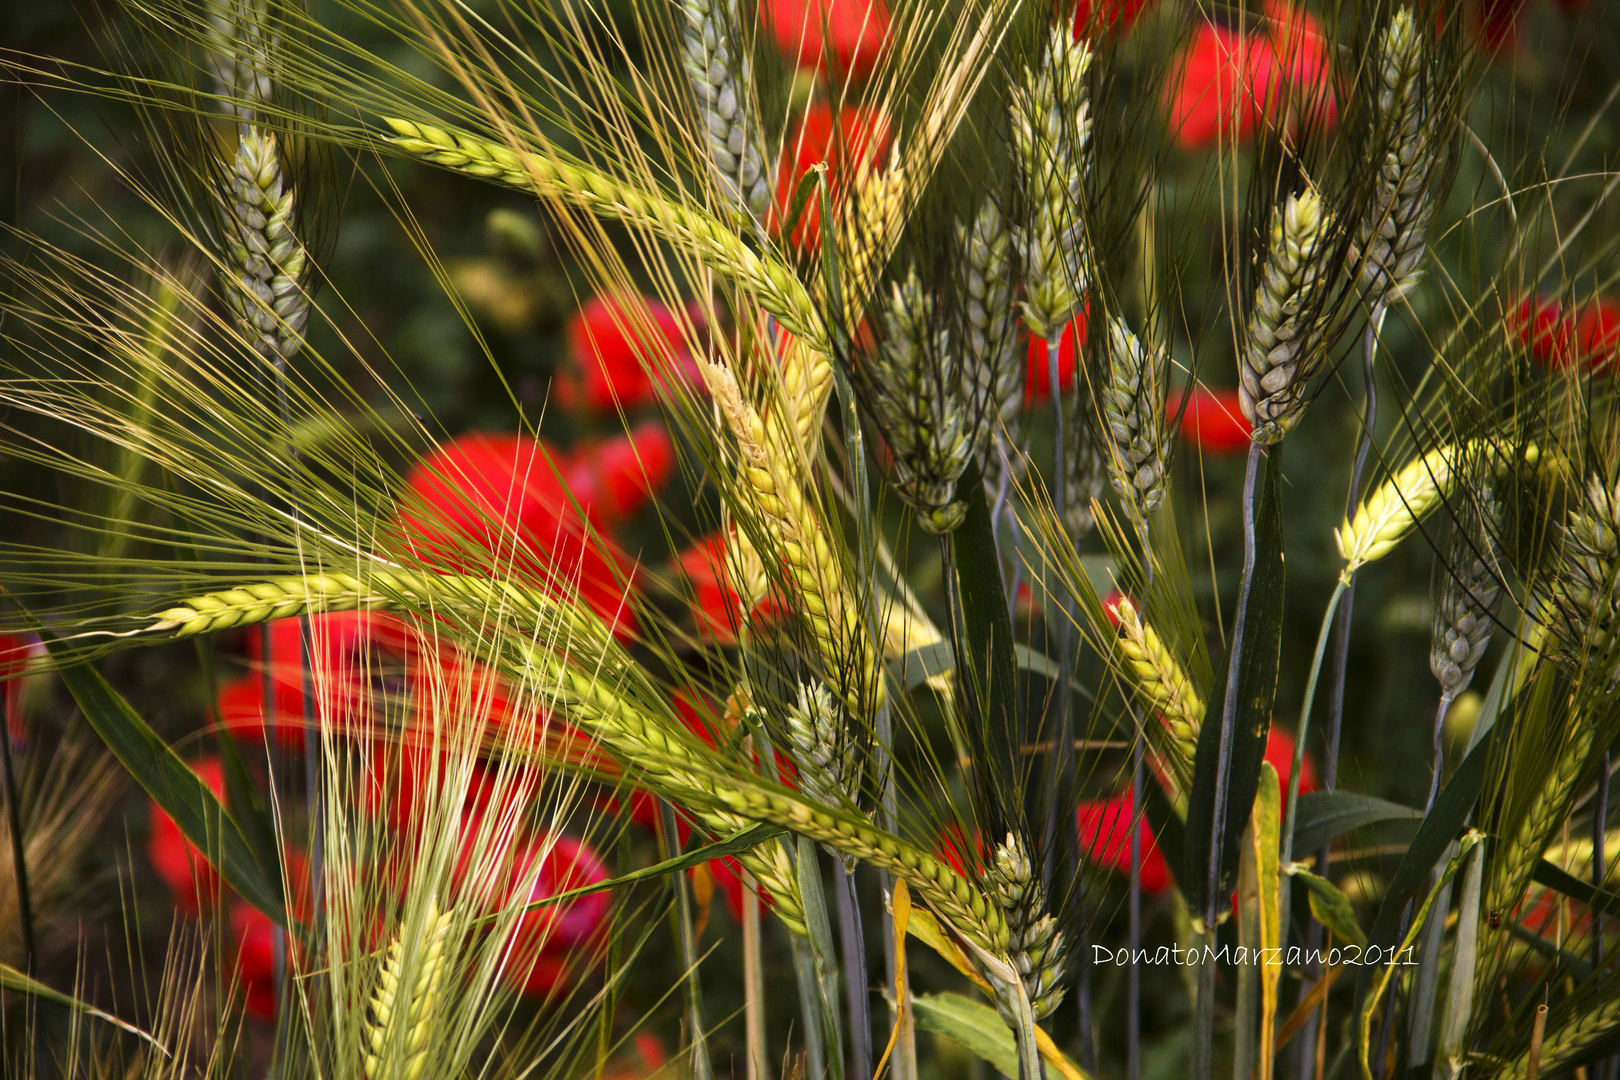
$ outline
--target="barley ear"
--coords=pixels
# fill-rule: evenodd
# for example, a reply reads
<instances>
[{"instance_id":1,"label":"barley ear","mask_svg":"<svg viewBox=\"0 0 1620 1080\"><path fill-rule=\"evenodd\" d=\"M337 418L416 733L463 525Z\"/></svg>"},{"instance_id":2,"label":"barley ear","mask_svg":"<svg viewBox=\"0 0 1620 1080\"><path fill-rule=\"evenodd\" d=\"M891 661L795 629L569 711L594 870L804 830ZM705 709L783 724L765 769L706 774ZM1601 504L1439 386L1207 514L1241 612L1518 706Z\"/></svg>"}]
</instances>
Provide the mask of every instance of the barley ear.
<instances>
[{"instance_id":1,"label":"barley ear","mask_svg":"<svg viewBox=\"0 0 1620 1080\"><path fill-rule=\"evenodd\" d=\"M703 129L710 163L724 195L744 213L760 221L768 208L771 193L762 146L762 133L756 109L751 107L754 84L746 44L735 40L738 24L734 0L682 0L681 11L684 18L683 59L695 95L698 119Z\"/></svg>"},{"instance_id":2,"label":"barley ear","mask_svg":"<svg viewBox=\"0 0 1620 1080\"><path fill-rule=\"evenodd\" d=\"M1103 415L1108 431L1110 473L1116 492L1133 513L1142 517L1156 509L1167 491L1166 440L1161 382L1162 348L1149 352L1121 318L1110 316L1108 322L1110 377L1102 399Z\"/></svg>"},{"instance_id":3,"label":"barley ear","mask_svg":"<svg viewBox=\"0 0 1620 1080\"><path fill-rule=\"evenodd\" d=\"M1375 124L1382 137L1381 162L1373 201L1359 227L1357 243L1363 285L1376 303L1391 304L1405 296L1421 279L1420 263L1425 250L1424 233L1433 206L1428 192L1440 147L1436 128L1434 97L1427 85L1423 64L1423 39L1410 9L1399 8L1380 37L1377 63L1379 83Z\"/></svg>"},{"instance_id":4,"label":"barley ear","mask_svg":"<svg viewBox=\"0 0 1620 1080\"><path fill-rule=\"evenodd\" d=\"M1018 237L1025 268L1025 299L1022 306L1026 322L1034 336L1050 341L1080 307L1089 278L1089 255L1080 211L1089 161L1091 120L1087 81L1092 55L1086 43L1075 41L1066 25L1057 26L1044 51L1044 63L1028 71L1012 98L1012 145L1031 219Z\"/></svg>"},{"instance_id":5,"label":"barley ear","mask_svg":"<svg viewBox=\"0 0 1620 1080\"><path fill-rule=\"evenodd\" d=\"M1454 484L1453 466L1462 451L1458 446L1441 446L1410 462L1373 492L1335 533L1338 549L1347 562L1340 577L1347 580L1361 565L1383 558L1431 512L1451 494Z\"/></svg>"},{"instance_id":6,"label":"barley ear","mask_svg":"<svg viewBox=\"0 0 1620 1080\"><path fill-rule=\"evenodd\" d=\"M430 899L426 913L423 937L410 948L404 938L404 928L390 945L371 1000L371 1013L364 1038L364 1069L368 1080L420 1080L428 1074L430 1035L444 1010L443 985L448 965L446 949L454 909L439 913Z\"/></svg>"},{"instance_id":7,"label":"barley ear","mask_svg":"<svg viewBox=\"0 0 1620 1080\"><path fill-rule=\"evenodd\" d=\"M1265 446L1278 442L1296 425L1305 406L1304 390L1325 358L1325 347L1316 328L1315 302L1319 291L1320 246L1326 227L1321 199L1313 189L1289 195L1283 207L1274 211L1268 250L1262 265L1239 367L1241 408L1252 427L1252 440Z\"/></svg>"},{"instance_id":8,"label":"barley ear","mask_svg":"<svg viewBox=\"0 0 1620 1080\"><path fill-rule=\"evenodd\" d=\"M1122 668L1141 708L1159 721L1145 725L1148 742L1166 764L1169 774L1178 788L1178 802L1190 791L1198 739L1206 707L1179 661L1159 635L1145 621L1132 601L1122 598L1113 605L1113 613L1120 623L1118 646L1123 661Z\"/></svg>"},{"instance_id":9,"label":"barley ear","mask_svg":"<svg viewBox=\"0 0 1620 1080\"><path fill-rule=\"evenodd\" d=\"M1033 872L1029 857L1017 836L1009 832L1005 841L997 847L986 873L986 884L1001 907L1008 923L1008 954L1023 983L1037 1019L1045 1018L1060 1004L1066 993L1065 979L1068 967L1066 942L1053 917L1047 913L1047 891ZM997 1007L1009 1026L1016 1025L1016 1006L998 994Z\"/></svg>"}]
</instances>

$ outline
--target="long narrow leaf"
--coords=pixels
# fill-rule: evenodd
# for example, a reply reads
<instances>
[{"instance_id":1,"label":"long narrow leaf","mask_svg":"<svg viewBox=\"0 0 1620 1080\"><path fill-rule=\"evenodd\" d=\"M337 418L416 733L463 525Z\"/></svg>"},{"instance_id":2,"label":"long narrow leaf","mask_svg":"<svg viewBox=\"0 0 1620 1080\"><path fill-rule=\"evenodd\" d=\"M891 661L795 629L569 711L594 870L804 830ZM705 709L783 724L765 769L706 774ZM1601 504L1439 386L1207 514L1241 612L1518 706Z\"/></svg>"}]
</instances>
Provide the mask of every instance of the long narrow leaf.
<instances>
[{"instance_id":1,"label":"long narrow leaf","mask_svg":"<svg viewBox=\"0 0 1620 1080\"><path fill-rule=\"evenodd\" d=\"M77 998L54 989L7 965L0 963L0 988L32 996L99 1019L137 1036L149 1043L166 1057L171 1056L157 1039L142 1029Z\"/></svg>"},{"instance_id":2,"label":"long narrow leaf","mask_svg":"<svg viewBox=\"0 0 1620 1080\"><path fill-rule=\"evenodd\" d=\"M280 875L276 867L262 864L240 828L211 789L179 757L88 662L77 662L73 648L47 635L42 636L49 651L60 664L60 675L88 722L131 775L170 816L184 835L214 862L226 882L246 900L280 925L286 925Z\"/></svg>"}]
</instances>

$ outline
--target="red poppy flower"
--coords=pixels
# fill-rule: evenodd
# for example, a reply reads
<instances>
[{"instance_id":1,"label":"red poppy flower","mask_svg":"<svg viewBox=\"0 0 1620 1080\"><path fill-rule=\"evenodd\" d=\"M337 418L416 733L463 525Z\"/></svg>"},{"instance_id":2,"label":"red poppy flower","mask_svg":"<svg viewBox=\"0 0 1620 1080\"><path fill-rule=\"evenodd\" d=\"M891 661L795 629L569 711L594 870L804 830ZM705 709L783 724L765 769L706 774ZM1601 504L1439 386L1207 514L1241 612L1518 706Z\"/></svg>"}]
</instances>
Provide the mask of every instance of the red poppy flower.
<instances>
[{"instance_id":1,"label":"red poppy flower","mask_svg":"<svg viewBox=\"0 0 1620 1080\"><path fill-rule=\"evenodd\" d=\"M1576 337L1583 362L1594 371L1603 371L1614 363L1620 343L1620 303L1605 300L1591 302L1583 311L1576 325Z\"/></svg>"},{"instance_id":2,"label":"red poppy flower","mask_svg":"<svg viewBox=\"0 0 1620 1080\"><path fill-rule=\"evenodd\" d=\"M1245 142L1252 132L1254 111L1248 99L1250 43L1245 35L1208 23L1199 26L1184 56L1179 77L1165 87L1170 126L1177 141L1185 150L1201 149L1221 140Z\"/></svg>"},{"instance_id":3,"label":"red poppy flower","mask_svg":"<svg viewBox=\"0 0 1620 1080\"><path fill-rule=\"evenodd\" d=\"M731 584L726 565L726 535L718 531L694 542L676 556L674 565L693 590L693 613L699 631L711 635L718 644L734 644L741 617L741 597ZM780 606L768 595L753 609L752 618L756 624L774 622L781 614Z\"/></svg>"},{"instance_id":4,"label":"red poppy flower","mask_svg":"<svg viewBox=\"0 0 1620 1080\"><path fill-rule=\"evenodd\" d=\"M641 296L630 309L618 300L596 296L587 301L567 322L568 349L566 365L559 371L552 390L557 403L568 409L580 408L599 413L638 409L655 401L657 383L674 371L688 377L694 369L681 320L659 301Z\"/></svg>"},{"instance_id":5,"label":"red poppy flower","mask_svg":"<svg viewBox=\"0 0 1620 1080\"><path fill-rule=\"evenodd\" d=\"M1091 861L1127 875L1131 872L1131 831L1135 815L1131 796L1127 793L1106 799L1082 802L1077 811L1077 822L1082 850ZM1145 817L1141 823L1140 883L1145 894L1156 895L1170 887L1171 878L1167 862L1156 844Z\"/></svg>"},{"instance_id":6,"label":"red poppy flower","mask_svg":"<svg viewBox=\"0 0 1620 1080\"><path fill-rule=\"evenodd\" d=\"M598 945L607 925L612 900L606 890L523 913L512 933L512 953L502 977L522 995L546 1001L566 991L578 978L599 962ZM610 876L600 858L585 843L559 833L544 837L522 838L514 845L510 876L516 883L535 875L526 900L531 903L606 881Z\"/></svg>"},{"instance_id":7,"label":"red poppy flower","mask_svg":"<svg viewBox=\"0 0 1620 1080\"><path fill-rule=\"evenodd\" d=\"M1184 56L1179 76L1167 85L1165 95L1170 126L1178 143L1186 150L1203 149L1219 141L1243 142L1251 138L1257 119L1285 119L1307 111L1327 126L1337 121L1337 108L1331 85L1329 49L1319 26L1309 15L1289 5L1273 2L1267 7L1269 33L1245 34L1207 23L1199 26Z\"/></svg>"},{"instance_id":8,"label":"red poppy flower","mask_svg":"<svg viewBox=\"0 0 1620 1080\"><path fill-rule=\"evenodd\" d=\"M875 68L889 34L889 15L882 0L761 0L761 19L783 56L798 67L825 71L830 67L837 73L849 72L862 79L867 78Z\"/></svg>"},{"instance_id":9,"label":"red poppy flower","mask_svg":"<svg viewBox=\"0 0 1620 1080\"><path fill-rule=\"evenodd\" d=\"M277 1001L275 974L275 943L277 927L270 918L245 901L238 900L230 906L230 923L235 951L236 977L241 987L243 1004L248 1015L268 1021L275 1019Z\"/></svg>"},{"instance_id":10,"label":"red poppy flower","mask_svg":"<svg viewBox=\"0 0 1620 1080\"><path fill-rule=\"evenodd\" d=\"M1330 128L1337 122L1337 102L1331 83L1331 60L1329 47L1320 23L1305 10L1279 0L1268 0L1265 7L1267 33L1250 37L1254 47L1249 58L1249 81L1253 102L1262 117L1283 118L1291 128L1298 115L1312 115L1320 125Z\"/></svg>"},{"instance_id":11,"label":"red poppy flower","mask_svg":"<svg viewBox=\"0 0 1620 1080\"><path fill-rule=\"evenodd\" d=\"M149 832L146 849L149 861L157 875L172 891L176 908L191 914L212 906L222 888L219 873L201 850L188 839L174 821L155 800L149 800ZM186 763L221 801L226 796L222 765L217 758L203 757Z\"/></svg>"},{"instance_id":12,"label":"red poppy flower","mask_svg":"<svg viewBox=\"0 0 1620 1080\"><path fill-rule=\"evenodd\" d=\"M1250 444L1251 426L1242 411L1238 392L1230 389L1212 389L1197 384L1186 397L1183 412L1183 393L1172 393L1166 401L1166 417L1173 423L1180 413L1181 419L1180 436L1199 451L1212 454L1224 454L1246 451Z\"/></svg>"},{"instance_id":13,"label":"red poppy flower","mask_svg":"<svg viewBox=\"0 0 1620 1080\"><path fill-rule=\"evenodd\" d=\"M1264 760L1270 763L1278 774L1279 788L1285 801L1292 772L1292 764L1297 742L1292 733L1281 728L1273 727L1269 731ZM1319 784L1316 768L1308 752L1302 760L1300 793L1303 794L1318 790Z\"/></svg>"},{"instance_id":14,"label":"red poppy flower","mask_svg":"<svg viewBox=\"0 0 1620 1080\"><path fill-rule=\"evenodd\" d=\"M391 614L376 612L338 612L309 616L309 686L316 712L306 718L305 668L299 619L279 619L267 625L270 641L269 670L273 700L272 721L281 747L295 752L303 747L305 728L323 720L330 729L347 730L365 726L380 691L377 683L403 675L414 652L414 640L406 624ZM265 736L264 674L259 670L222 684L217 700L221 724L237 738L261 743ZM253 627L248 639L247 656L257 666L263 662L262 627Z\"/></svg>"},{"instance_id":15,"label":"red poppy flower","mask_svg":"<svg viewBox=\"0 0 1620 1080\"><path fill-rule=\"evenodd\" d=\"M674 470L675 451L667 429L660 421L650 421L639 426L627 435L601 440L587 440L575 446L562 467L565 483L588 514L605 525L616 524L633 515L645 505L653 493L667 482Z\"/></svg>"},{"instance_id":16,"label":"red poppy flower","mask_svg":"<svg viewBox=\"0 0 1620 1080\"><path fill-rule=\"evenodd\" d=\"M1076 5L1073 22L1073 36L1076 41L1092 40L1117 31L1122 33L1127 30L1152 0L1101 0L1100 4L1089 0L1080 0Z\"/></svg>"},{"instance_id":17,"label":"red poppy flower","mask_svg":"<svg viewBox=\"0 0 1620 1080\"><path fill-rule=\"evenodd\" d=\"M478 574L509 573L564 594L577 588L580 598L621 635L633 634L637 623L630 605L633 594L634 565L601 537L598 522L587 513L583 518L553 467L554 454L549 446L514 434L466 434L440 447L410 470L401 500L400 539L419 560L450 570Z\"/></svg>"},{"instance_id":18,"label":"red poppy flower","mask_svg":"<svg viewBox=\"0 0 1620 1080\"><path fill-rule=\"evenodd\" d=\"M32 635L0 633L0 708L3 712L5 735L11 739L13 747L22 748L28 745L28 736L21 706L26 672L33 659L44 654L44 646Z\"/></svg>"},{"instance_id":19,"label":"red poppy flower","mask_svg":"<svg viewBox=\"0 0 1620 1080\"><path fill-rule=\"evenodd\" d=\"M1060 331L1058 357L1058 382L1060 390L1065 393L1077 384L1077 356L1087 341L1087 321L1089 304ZM1035 403L1049 400L1051 384L1048 345L1045 340L1029 335L1027 341L1024 403L1026 407Z\"/></svg>"},{"instance_id":20,"label":"red poppy flower","mask_svg":"<svg viewBox=\"0 0 1620 1080\"><path fill-rule=\"evenodd\" d=\"M1527 296L1508 315L1508 330L1525 345L1533 359L1551 367L1561 367L1569 363L1574 353L1575 327L1573 319L1564 311L1558 297L1544 296L1533 298Z\"/></svg>"},{"instance_id":21,"label":"red poppy flower","mask_svg":"<svg viewBox=\"0 0 1620 1080\"><path fill-rule=\"evenodd\" d=\"M819 102L811 105L790 137L784 142L782 159L779 164L776 197L770 220L771 231L780 231L792 208L799 183L817 164L827 164L832 205L836 208L842 205L850 184L865 168L880 166L887 152L889 136L887 124L878 113L858 106L842 106L835 118L830 106ZM791 234L792 245L808 252L818 251L821 235L819 196L812 195L805 203Z\"/></svg>"}]
</instances>

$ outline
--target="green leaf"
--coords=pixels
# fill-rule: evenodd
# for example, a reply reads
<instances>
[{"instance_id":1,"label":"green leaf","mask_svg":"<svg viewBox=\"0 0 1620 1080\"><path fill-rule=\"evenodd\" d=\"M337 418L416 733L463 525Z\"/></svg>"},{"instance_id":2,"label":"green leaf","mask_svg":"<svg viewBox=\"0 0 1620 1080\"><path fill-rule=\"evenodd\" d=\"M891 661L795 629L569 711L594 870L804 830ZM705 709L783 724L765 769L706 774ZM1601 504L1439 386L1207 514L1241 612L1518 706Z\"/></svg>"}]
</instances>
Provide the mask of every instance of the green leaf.
<instances>
[{"instance_id":1,"label":"green leaf","mask_svg":"<svg viewBox=\"0 0 1620 1080\"><path fill-rule=\"evenodd\" d=\"M166 1057L170 1056L167 1050L151 1035L142 1029L70 995L58 991L5 964L0 963L0 988L32 996L101 1020L139 1037L149 1043Z\"/></svg>"},{"instance_id":2,"label":"green leaf","mask_svg":"<svg viewBox=\"0 0 1620 1080\"><path fill-rule=\"evenodd\" d=\"M921 646L890 662L888 666L891 679L909 690L914 690L933 677L950 674L955 668L955 654L949 642L937 642L930 645ZM1053 681L1059 677L1060 665L1050 657L1023 644L1016 644L1014 648L1015 667ZM1075 679L1071 681L1071 689L1089 699L1094 697L1092 690Z\"/></svg>"},{"instance_id":3,"label":"green leaf","mask_svg":"<svg viewBox=\"0 0 1620 1080\"><path fill-rule=\"evenodd\" d=\"M1209 906L1210 863L1215 860L1216 897L1230 891L1237 867L1239 848L1257 792L1275 693L1281 640L1285 576L1282 555L1282 533L1278 453L1267 454L1266 478L1255 527L1255 561L1247 595L1237 617L1243 628L1236 673L1236 705L1229 737L1227 770L1223 777L1219 762L1224 725L1212 716L1202 725L1195 758L1193 783L1189 796L1182 882L1190 911L1199 918ZM1225 810L1217 849L1215 810L1218 793L1223 796Z\"/></svg>"},{"instance_id":4,"label":"green leaf","mask_svg":"<svg viewBox=\"0 0 1620 1080\"><path fill-rule=\"evenodd\" d=\"M1344 834L1370 825L1388 821L1420 822L1424 816L1421 810L1371 796L1348 792L1308 792L1299 796L1294 839L1294 852L1313 853L1326 843Z\"/></svg>"},{"instance_id":5,"label":"green leaf","mask_svg":"<svg viewBox=\"0 0 1620 1080\"><path fill-rule=\"evenodd\" d=\"M1432 871L1461 831L1478 798L1486 776L1494 739L1485 739L1470 751L1440 794L1411 842L1390 883L1368 936L1368 948L1383 952L1395 944L1400 934L1402 917L1407 905L1427 888ZM1371 965L1363 965L1358 972L1355 1013L1360 1014L1363 999L1371 988L1375 972Z\"/></svg>"},{"instance_id":6,"label":"green leaf","mask_svg":"<svg viewBox=\"0 0 1620 1080\"><path fill-rule=\"evenodd\" d=\"M1014 1037L995 1009L962 995L951 992L926 995L915 995L912 1000L917 1027L955 1043L994 1067L1003 1077L1017 1077L1019 1073L1017 1050Z\"/></svg>"},{"instance_id":7,"label":"green leaf","mask_svg":"<svg viewBox=\"0 0 1620 1080\"><path fill-rule=\"evenodd\" d=\"M1307 887L1311 912L1321 924L1329 929L1341 940L1364 949L1368 940L1356 919L1348 896L1327 880L1300 868L1290 870L1290 875ZM1307 864L1295 864L1297 868Z\"/></svg>"},{"instance_id":8,"label":"green leaf","mask_svg":"<svg viewBox=\"0 0 1620 1080\"><path fill-rule=\"evenodd\" d=\"M47 634L40 635L60 667L59 674L87 720L122 765L172 819L184 835L218 867L223 878L239 895L280 925L286 924L278 867L261 863L242 831L213 792L151 728L88 662L78 661L73 648Z\"/></svg>"},{"instance_id":9,"label":"green leaf","mask_svg":"<svg viewBox=\"0 0 1620 1080\"><path fill-rule=\"evenodd\" d=\"M1017 807L1023 787L1022 741L1017 707L1014 635L1001 578L1000 561L981 474L976 463L969 467L958 482L958 496L968 508L961 526L946 537L953 565L945 573L954 574L961 610L952 612L952 635L966 669L958 672L970 745L976 761L984 763L974 771L986 812L994 813L996 807ZM1001 831L1004 823L993 820L981 822L993 835Z\"/></svg>"}]
</instances>

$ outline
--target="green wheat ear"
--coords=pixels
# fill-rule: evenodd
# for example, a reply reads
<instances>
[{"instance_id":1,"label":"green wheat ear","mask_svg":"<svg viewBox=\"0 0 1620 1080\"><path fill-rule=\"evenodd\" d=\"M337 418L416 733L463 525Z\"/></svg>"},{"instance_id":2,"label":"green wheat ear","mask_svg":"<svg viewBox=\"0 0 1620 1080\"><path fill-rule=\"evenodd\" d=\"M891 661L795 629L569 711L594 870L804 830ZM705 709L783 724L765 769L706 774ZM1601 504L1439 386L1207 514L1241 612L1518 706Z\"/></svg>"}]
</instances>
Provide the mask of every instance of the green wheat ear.
<instances>
[{"instance_id":1,"label":"green wheat ear","mask_svg":"<svg viewBox=\"0 0 1620 1080\"><path fill-rule=\"evenodd\" d=\"M366 1053L364 1064L367 1080L421 1080L427 1074L429 1041L434 1025L444 1010L442 987L448 964L445 954L454 908L439 914L430 898L424 920L426 928L422 938L411 950L406 947L404 926L390 946L371 1001L371 1018L365 1036ZM414 980L404 982L414 969Z\"/></svg>"},{"instance_id":2,"label":"green wheat ear","mask_svg":"<svg viewBox=\"0 0 1620 1080\"><path fill-rule=\"evenodd\" d=\"M1282 207L1274 211L1269 248L1260 272L1239 369L1241 409L1251 425L1253 442L1266 445L1280 441L1298 422L1306 403L1304 391L1326 358L1315 323L1314 305L1319 291L1321 245L1327 224L1323 203L1314 189L1290 195Z\"/></svg>"}]
</instances>

